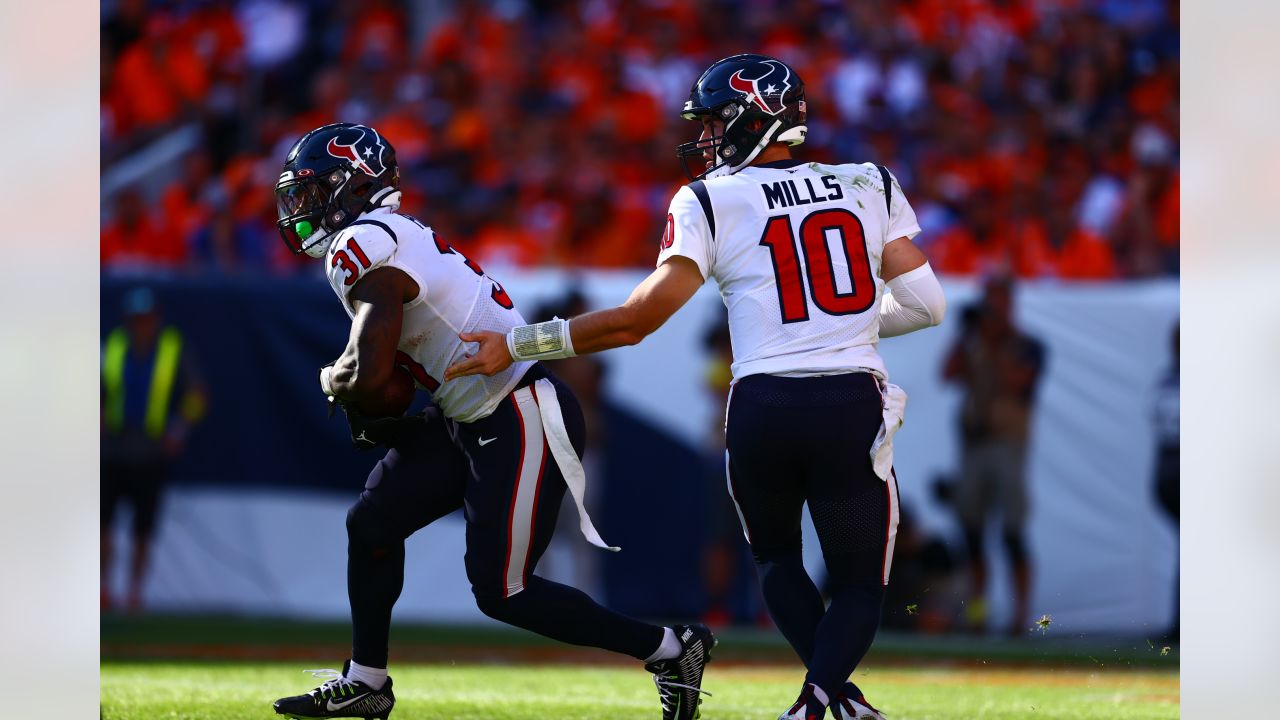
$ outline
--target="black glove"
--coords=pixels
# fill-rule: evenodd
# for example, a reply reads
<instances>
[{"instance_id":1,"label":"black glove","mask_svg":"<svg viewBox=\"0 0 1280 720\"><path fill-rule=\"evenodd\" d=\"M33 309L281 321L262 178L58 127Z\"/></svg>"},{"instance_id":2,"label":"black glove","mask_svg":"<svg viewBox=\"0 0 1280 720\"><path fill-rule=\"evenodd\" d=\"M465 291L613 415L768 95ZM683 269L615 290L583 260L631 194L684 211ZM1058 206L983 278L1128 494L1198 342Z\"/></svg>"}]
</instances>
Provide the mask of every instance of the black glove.
<instances>
[{"instance_id":1,"label":"black glove","mask_svg":"<svg viewBox=\"0 0 1280 720\"><path fill-rule=\"evenodd\" d=\"M397 417L373 417L365 415L357 409L331 397L330 402L330 417L335 404L341 407L348 422L353 447L358 450L367 450L379 446L394 448L414 441L430 423L439 421L441 417L439 409L433 405L429 405L419 413Z\"/></svg>"}]
</instances>

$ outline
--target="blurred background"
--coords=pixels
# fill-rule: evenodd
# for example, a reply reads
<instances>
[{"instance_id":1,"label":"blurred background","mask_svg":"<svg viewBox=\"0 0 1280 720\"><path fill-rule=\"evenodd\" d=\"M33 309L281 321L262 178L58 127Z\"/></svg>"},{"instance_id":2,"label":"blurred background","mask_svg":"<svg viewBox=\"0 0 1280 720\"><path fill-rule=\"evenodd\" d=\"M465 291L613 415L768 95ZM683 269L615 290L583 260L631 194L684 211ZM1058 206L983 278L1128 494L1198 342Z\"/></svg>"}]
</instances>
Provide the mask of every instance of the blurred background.
<instances>
[{"instance_id":1,"label":"blurred background","mask_svg":"<svg viewBox=\"0 0 1280 720\"><path fill-rule=\"evenodd\" d=\"M884 625L903 634L1177 638L1178 481L1179 31L1177 2L1100 0L916 0L900 2L520 2L367 1L103 2L101 7L103 612L341 620L347 613L345 585L332 571L345 563L344 515L377 455L351 451L341 419L327 420L314 372L342 351L349 323L314 262L290 255L276 233L272 188L288 147L309 129L337 119L372 124L396 147L408 211L499 278L530 321L619 303L652 266L669 197L685 181L673 149L698 131L677 114L694 79L714 59L754 51L789 61L806 81L810 133L798 156L825 162L883 162L897 174L925 229L916 240L943 278L951 308L944 326L881 344L892 376L912 397L896 454L904 511ZM588 501L604 537L625 550L608 557L561 531L539 569L623 611L659 619L699 617L715 625L768 629L746 546L724 489L721 427L729 361L723 307L710 286L643 345L553 365L578 393L590 420ZM398 620L483 623L464 580L462 518L453 515L413 537ZM820 578L816 539L809 530L806 558Z\"/></svg>"}]
</instances>

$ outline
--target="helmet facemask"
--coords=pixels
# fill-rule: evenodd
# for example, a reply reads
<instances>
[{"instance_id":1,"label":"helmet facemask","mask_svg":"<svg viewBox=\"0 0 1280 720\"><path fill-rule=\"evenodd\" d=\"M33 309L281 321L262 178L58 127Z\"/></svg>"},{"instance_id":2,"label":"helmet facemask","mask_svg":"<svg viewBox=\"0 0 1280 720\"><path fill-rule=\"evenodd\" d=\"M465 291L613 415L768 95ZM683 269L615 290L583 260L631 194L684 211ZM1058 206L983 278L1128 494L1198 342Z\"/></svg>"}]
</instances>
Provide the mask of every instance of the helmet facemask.
<instances>
[{"instance_id":1,"label":"helmet facemask","mask_svg":"<svg viewBox=\"0 0 1280 720\"><path fill-rule=\"evenodd\" d=\"M774 140L774 136L781 126L781 121L770 118L761 118L757 131L748 130L745 126L752 119L737 102L730 102L712 112L690 112L682 115L685 119L698 120L708 117L715 117L723 121L723 132L682 144L677 147L677 154L688 179L695 180L716 177L735 173L752 162L758 154ZM713 158L709 161L704 154L710 149ZM689 158L695 158L695 163L691 168ZM703 170L695 173L702 163Z\"/></svg>"},{"instance_id":2,"label":"helmet facemask","mask_svg":"<svg viewBox=\"0 0 1280 720\"><path fill-rule=\"evenodd\" d=\"M312 257L322 257L329 247L326 238L331 231L324 222L332 202L333 194L320 179L313 176L282 179L277 185L275 191L277 203L278 219L277 226L286 244L294 254L306 254Z\"/></svg>"},{"instance_id":3,"label":"helmet facemask","mask_svg":"<svg viewBox=\"0 0 1280 720\"><path fill-rule=\"evenodd\" d=\"M327 251L329 234L343 228L371 206L373 189L362 174L336 168L321 177L305 177L282 180L276 187L278 227L285 242L295 254L306 254L315 258L323 257ZM384 197L395 191L390 187L377 194Z\"/></svg>"}]
</instances>

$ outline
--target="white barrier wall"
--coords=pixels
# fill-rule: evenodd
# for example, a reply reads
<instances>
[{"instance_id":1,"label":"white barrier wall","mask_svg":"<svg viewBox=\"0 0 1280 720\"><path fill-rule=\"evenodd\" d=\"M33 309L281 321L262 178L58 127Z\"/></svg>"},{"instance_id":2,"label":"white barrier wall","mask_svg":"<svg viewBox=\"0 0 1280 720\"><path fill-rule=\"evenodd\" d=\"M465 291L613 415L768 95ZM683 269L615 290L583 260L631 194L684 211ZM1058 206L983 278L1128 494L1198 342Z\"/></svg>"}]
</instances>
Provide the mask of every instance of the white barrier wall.
<instances>
[{"instance_id":1,"label":"white barrier wall","mask_svg":"<svg viewBox=\"0 0 1280 720\"><path fill-rule=\"evenodd\" d=\"M1016 316L1024 331L1040 339L1048 349L1030 453L1030 547L1036 567L1032 613L1050 613L1059 632L1104 631L1139 635L1164 626L1169 616L1176 547L1174 533L1157 512L1151 491L1154 441L1151 413L1155 383L1168 366L1169 333L1179 312L1176 281L1114 285L1025 285L1018 291ZM161 523L148 599L155 609L232 611L318 617L345 617L345 498L184 488L170 494ZM910 394L906 424L894 443L902 499L916 511L923 528L959 540L949 509L933 500L930 485L936 476L953 472L958 456L955 422L959 395L940 381L940 366L959 323L959 309L978 295L974 283L945 282L952 313L942 327L886 341L881 346L893 379ZM664 327L640 345L607 353L609 393L618 401L696 444L715 420L702 383L704 331L721 313L717 291L708 285ZM398 618L477 620L462 566L463 542L461 519L451 516L411 539L405 590L397 610ZM523 273L495 270L526 314L578 281L594 305L622 302L643 273L597 273L571 278L555 272ZM1008 611L1006 580L997 558L991 607L996 623ZM565 577L575 570L554 545L546 561L553 576Z\"/></svg>"}]
</instances>

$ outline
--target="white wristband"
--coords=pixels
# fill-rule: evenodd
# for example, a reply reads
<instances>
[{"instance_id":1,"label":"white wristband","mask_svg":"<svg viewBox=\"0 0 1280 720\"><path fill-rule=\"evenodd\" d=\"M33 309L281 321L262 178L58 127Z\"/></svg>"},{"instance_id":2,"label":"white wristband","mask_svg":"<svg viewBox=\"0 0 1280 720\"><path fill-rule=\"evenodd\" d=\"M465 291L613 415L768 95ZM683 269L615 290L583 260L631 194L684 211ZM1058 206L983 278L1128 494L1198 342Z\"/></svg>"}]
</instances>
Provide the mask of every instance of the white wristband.
<instances>
[{"instance_id":1,"label":"white wristband","mask_svg":"<svg viewBox=\"0 0 1280 720\"><path fill-rule=\"evenodd\" d=\"M554 318L550 321L515 327L506 336L508 349L513 359L517 361L562 359L575 356L569 329L569 319Z\"/></svg>"},{"instance_id":2,"label":"white wristband","mask_svg":"<svg viewBox=\"0 0 1280 720\"><path fill-rule=\"evenodd\" d=\"M333 366L329 365L322 368L320 372L320 382L321 388L325 395L330 396L335 396L331 386L331 377L333 369Z\"/></svg>"}]
</instances>

